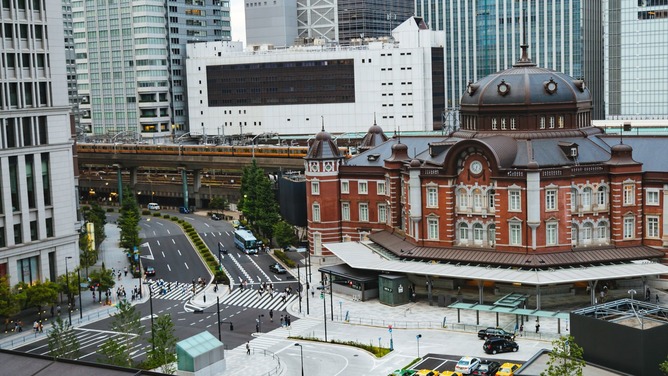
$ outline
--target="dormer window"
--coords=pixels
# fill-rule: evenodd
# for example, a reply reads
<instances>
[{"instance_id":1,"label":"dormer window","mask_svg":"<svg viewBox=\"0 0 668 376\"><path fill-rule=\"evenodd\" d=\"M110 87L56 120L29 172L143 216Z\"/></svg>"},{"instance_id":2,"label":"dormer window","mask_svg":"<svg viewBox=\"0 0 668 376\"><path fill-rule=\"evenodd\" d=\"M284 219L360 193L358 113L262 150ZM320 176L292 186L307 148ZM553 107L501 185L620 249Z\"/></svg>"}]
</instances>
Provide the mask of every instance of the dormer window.
<instances>
[{"instance_id":1,"label":"dormer window","mask_svg":"<svg viewBox=\"0 0 668 376\"><path fill-rule=\"evenodd\" d=\"M502 130L506 130L506 120L507 119L503 118L501 120L501 128Z\"/></svg>"},{"instance_id":2,"label":"dormer window","mask_svg":"<svg viewBox=\"0 0 668 376\"><path fill-rule=\"evenodd\" d=\"M541 129L545 129L545 117L543 116L541 116L539 122L539 128Z\"/></svg>"},{"instance_id":3,"label":"dormer window","mask_svg":"<svg viewBox=\"0 0 668 376\"><path fill-rule=\"evenodd\" d=\"M578 157L578 146L576 143L564 142L559 142L559 144L558 144L562 151L568 158L573 159Z\"/></svg>"},{"instance_id":4,"label":"dormer window","mask_svg":"<svg viewBox=\"0 0 668 376\"><path fill-rule=\"evenodd\" d=\"M497 120L498 119L494 118L492 120L492 130L497 130Z\"/></svg>"},{"instance_id":5,"label":"dormer window","mask_svg":"<svg viewBox=\"0 0 668 376\"><path fill-rule=\"evenodd\" d=\"M550 95L556 92L557 90L558 85L557 84L551 77L550 80L544 84L545 90Z\"/></svg>"}]
</instances>

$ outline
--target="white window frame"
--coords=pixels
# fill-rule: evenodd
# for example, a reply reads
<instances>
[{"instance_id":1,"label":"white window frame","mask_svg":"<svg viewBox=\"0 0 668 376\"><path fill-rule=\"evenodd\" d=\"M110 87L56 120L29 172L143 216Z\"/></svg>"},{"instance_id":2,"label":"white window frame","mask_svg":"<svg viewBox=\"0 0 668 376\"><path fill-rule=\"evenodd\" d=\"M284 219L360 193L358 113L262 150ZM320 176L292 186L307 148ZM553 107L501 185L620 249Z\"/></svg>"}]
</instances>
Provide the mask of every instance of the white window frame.
<instances>
[{"instance_id":1,"label":"white window frame","mask_svg":"<svg viewBox=\"0 0 668 376\"><path fill-rule=\"evenodd\" d=\"M468 191L464 188L459 188L458 187L456 196L457 202L457 207L461 210L467 210L469 207L469 202Z\"/></svg>"},{"instance_id":2,"label":"white window frame","mask_svg":"<svg viewBox=\"0 0 668 376\"><path fill-rule=\"evenodd\" d=\"M350 203L348 202L342 202L341 205L341 217L343 221L350 221Z\"/></svg>"},{"instance_id":3,"label":"white window frame","mask_svg":"<svg viewBox=\"0 0 668 376\"><path fill-rule=\"evenodd\" d=\"M358 194L364 194L364 195L368 194L368 182L364 180L362 181L358 181Z\"/></svg>"},{"instance_id":4,"label":"white window frame","mask_svg":"<svg viewBox=\"0 0 668 376\"><path fill-rule=\"evenodd\" d=\"M320 195L319 182L320 181L312 181L311 184L311 194L314 195Z\"/></svg>"},{"instance_id":5,"label":"white window frame","mask_svg":"<svg viewBox=\"0 0 668 376\"><path fill-rule=\"evenodd\" d=\"M659 206L660 204L660 190L658 189L647 189L646 192L646 205L651 206Z\"/></svg>"},{"instance_id":6,"label":"white window frame","mask_svg":"<svg viewBox=\"0 0 668 376\"><path fill-rule=\"evenodd\" d=\"M342 180L341 183L341 193L343 193L347 194L350 192L349 187L350 189L350 185L348 180Z\"/></svg>"},{"instance_id":7,"label":"white window frame","mask_svg":"<svg viewBox=\"0 0 668 376\"><path fill-rule=\"evenodd\" d=\"M475 188L472 192L472 198L473 210L477 212L478 212L482 211L483 205L483 194L481 189L479 188Z\"/></svg>"},{"instance_id":8,"label":"white window frame","mask_svg":"<svg viewBox=\"0 0 668 376\"><path fill-rule=\"evenodd\" d=\"M507 210L514 212L518 212L522 210L521 205L521 191L516 189L513 189L508 191L508 203L509 209Z\"/></svg>"},{"instance_id":9,"label":"white window frame","mask_svg":"<svg viewBox=\"0 0 668 376\"><path fill-rule=\"evenodd\" d=\"M582 223L581 230L581 237L580 237L583 244L590 244L592 241L594 228L592 223L588 222L583 224Z\"/></svg>"},{"instance_id":10,"label":"white window frame","mask_svg":"<svg viewBox=\"0 0 668 376\"><path fill-rule=\"evenodd\" d=\"M319 203L313 203L312 206L312 221L315 222L320 222L321 220L320 206Z\"/></svg>"},{"instance_id":11,"label":"white window frame","mask_svg":"<svg viewBox=\"0 0 668 376\"><path fill-rule=\"evenodd\" d=\"M609 233L608 226L608 222L606 221L602 221L597 224L596 229L596 238L598 242L604 242L608 241Z\"/></svg>"},{"instance_id":12,"label":"white window frame","mask_svg":"<svg viewBox=\"0 0 668 376\"><path fill-rule=\"evenodd\" d=\"M634 239L635 237L635 219L633 216L629 215L623 218L623 238L626 239Z\"/></svg>"},{"instance_id":13,"label":"white window frame","mask_svg":"<svg viewBox=\"0 0 668 376\"><path fill-rule=\"evenodd\" d=\"M546 225L546 245L550 246L554 246L558 244L558 223L554 222L548 222Z\"/></svg>"},{"instance_id":14,"label":"white window frame","mask_svg":"<svg viewBox=\"0 0 668 376\"><path fill-rule=\"evenodd\" d=\"M428 218L427 221L427 238L430 240L438 240L439 238L439 222L438 218Z\"/></svg>"},{"instance_id":15,"label":"white window frame","mask_svg":"<svg viewBox=\"0 0 668 376\"><path fill-rule=\"evenodd\" d=\"M466 223L462 222L458 224L457 229L457 234L459 242L460 243L468 244L469 240L469 225Z\"/></svg>"},{"instance_id":16,"label":"white window frame","mask_svg":"<svg viewBox=\"0 0 668 376\"><path fill-rule=\"evenodd\" d=\"M599 186L596 192L596 196L597 204L599 208L604 208L607 204L607 202L608 188L604 186Z\"/></svg>"},{"instance_id":17,"label":"white window frame","mask_svg":"<svg viewBox=\"0 0 668 376\"><path fill-rule=\"evenodd\" d=\"M387 204L383 203L378 205L378 222L381 223L387 223Z\"/></svg>"},{"instance_id":18,"label":"white window frame","mask_svg":"<svg viewBox=\"0 0 668 376\"><path fill-rule=\"evenodd\" d=\"M510 222L509 225L509 245L518 246L518 245L522 245L522 228L521 223L517 222Z\"/></svg>"},{"instance_id":19,"label":"white window frame","mask_svg":"<svg viewBox=\"0 0 668 376\"><path fill-rule=\"evenodd\" d=\"M380 195L386 195L386 185L385 181L378 181L377 184L377 194Z\"/></svg>"},{"instance_id":20,"label":"white window frame","mask_svg":"<svg viewBox=\"0 0 668 376\"><path fill-rule=\"evenodd\" d=\"M660 220L658 216L647 216L646 219L647 237L650 238L656 238L656 239L660 238Z\"/></svg>"},{"instance_id":21,"label":"white window frame","mask_svg":"<svg viewBox=\"0 0 668 376\"><path fill-rule=\"evenodd\" d=\"M483 244L484 238L484 234L485 230L484 226L480 223L474 223L472 227L473 233L473 240L474 244L481 245Z\"/></svg>"},{"instance_id":22,"label":"white window frame","mask_svg":"<svg viewBox=\"0 0 668 376\"><path fill-rule=\"evenodd\" d=\"M368 222L369 220L369 207L368 203L359 203L359 208L358 206L359 211L358 215L359 217L359 221L362 222Z\"/></svg>"},{"instance_id":23,"label":"white window frame","mask_svg":"<svg viewBox=\"0 0 668 376\"><path fill-rule=\"evenodd\" d=\"M426 188L427 197L427 201L426 206L429 208L438 208L438 188L436 187L431 186Z\"/></svg>"},{"instance_id":24,"label":"white window frame","mask_svg":"<svg viewBox=\"0 0 668 376\"><path fill-rule=\"evenodd\" d=\"M592 200L592 190L590 187L586 187L582 190L581 197L581 205L584 211L585 210L591 210Z\"/></svg>"},{"instance_id":25,"label":"white window frame","mask_svg":"<svg viewBox=\"0 0 668 376\"><path fill-rule=\"evenodd\" d=\"M546 190L545 199L545 207L546 211L558 210L557 209L557 189L548 189Z\"/></svg>"},{"instance_id":26,"label":"white window frame","mask_svg":"<svg viewBox=\"0 0 668 376\"><path fill-rule=\"evenodd\" d=\"M635 184L629 183L625 183L623 186L623 205L626 206L630 205L634 205L635 199Z\"/></svg>"}]
</instances>

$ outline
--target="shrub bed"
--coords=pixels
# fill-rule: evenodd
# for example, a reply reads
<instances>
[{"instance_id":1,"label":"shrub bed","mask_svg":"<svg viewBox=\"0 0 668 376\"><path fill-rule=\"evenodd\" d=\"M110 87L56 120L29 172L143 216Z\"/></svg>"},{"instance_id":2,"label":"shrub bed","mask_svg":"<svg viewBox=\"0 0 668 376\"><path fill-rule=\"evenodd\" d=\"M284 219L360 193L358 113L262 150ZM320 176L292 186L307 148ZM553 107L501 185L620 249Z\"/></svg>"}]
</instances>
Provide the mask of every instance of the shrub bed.
<instances>
[{"instance_id":1,"label":"shrub bed","mask_svg":"<svg viewBox=\"0 0 668 376\"><path fill-rule=\"evenodd\" d=\"M274 250L274 255L282 261L286 266L290 268L294 268L296 267L296 263L287 256L283 250Z\"/></svg>"}]
</instances>

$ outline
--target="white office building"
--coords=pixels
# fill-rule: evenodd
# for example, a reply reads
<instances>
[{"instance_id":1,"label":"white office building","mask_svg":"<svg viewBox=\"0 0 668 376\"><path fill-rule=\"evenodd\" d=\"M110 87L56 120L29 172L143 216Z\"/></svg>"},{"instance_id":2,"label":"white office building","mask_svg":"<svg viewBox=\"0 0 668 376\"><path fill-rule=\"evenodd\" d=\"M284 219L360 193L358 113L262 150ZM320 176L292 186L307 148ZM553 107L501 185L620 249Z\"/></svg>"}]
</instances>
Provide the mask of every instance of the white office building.
<instances>
[{"instance_id":1,"label":"white office building","mask_svg":"<svg viewBox=\"0 0 668 376\"><path fill-rule=\"evenodd\" d=\"M68 97L68 88L61 2L49 0L6 0L1 2L0 23L1 62L0 71L0 275L9 275L10 285L20 282L31 283L47 280L55 281L57 276L65 273L66 263L73 269L79 264L78 235L76 228L76 196Z\"/></svg>"},{"instance_id":2,"label":"white office building","mask_svg":"<svg viewBox=\"0 0 668 376\"><path fill-rule=\"evenodd\" d=\"M316 134L323 125L328 131L336 133L366 130L375 118L385 129L407 131L427 131L441 128L444 105L443 49L441 40L427 28L422 19L412 17L393 30L393 39L358 41L358 45L344 46L297 46L279 49L258 47L243 51L240 43L198 43L188 45L187 71L191 132L200 131L208 135L229 135L270 133L289 134Z\"/></svg>"}]
</instances>

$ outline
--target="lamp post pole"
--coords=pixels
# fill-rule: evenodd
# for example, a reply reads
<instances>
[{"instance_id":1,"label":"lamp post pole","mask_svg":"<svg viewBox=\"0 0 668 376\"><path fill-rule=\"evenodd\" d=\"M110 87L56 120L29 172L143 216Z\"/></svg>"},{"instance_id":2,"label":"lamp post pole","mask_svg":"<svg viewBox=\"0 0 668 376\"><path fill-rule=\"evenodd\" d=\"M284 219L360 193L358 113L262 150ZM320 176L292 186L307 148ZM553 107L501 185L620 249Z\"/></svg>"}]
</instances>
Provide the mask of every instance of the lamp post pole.
<instances>
[{"instance_id":1,"label":"lamp post pole","mask_svg":"<svg viewBox=\"0 0 668 376\"><path fill-rule=\"evenodd\" d=\"M220 313L220 309L219 296L217 296L217 305L218 331L218 338L222 343L221 326Z\"/></svg>"},{"instance_id":2,"label":"lamp post pole","mask_svg":"<svg viewBox=\"0 0 668 376\"><path fill-rule=\"evenodd\" d=\"M301 368L301 375L304 376L303 356L303 348L301 344L295 343L295 346L298 346L300 349Z\"/></svg>"},{"instance_id":3,"label":"lamp post pole","mask_svg":"<svg viewBox=\"0 0 668 376\"><path fill-rule=\"evenodd\" d=\"M298 287L299 299L299 313L303 312L302 311L302 287L300 275L300 268L298 262L297 264L298 282L299 283Z\"/></svg>"},{"instance_id":4,"label":"lamp post pole","mask_svg":"<svg viewBox=\"0 0 668 376\"><path fill-rule=\"evenodd\" d=\"M67 256L65 259L66 267L66 280L67 292L66 290L67 297L69 326L71 326L72 325L71 312L70 289L69 283L68 264L68 260L72 258L71 256Z\"/></svg>"},{"instance_id":5,"label":"lamp post pole","mask_svg":"<svg viewBox=\"0 0 668 376\"><path fill-rule=\"evenodd\" d=\"M150 305L151 325L151 331L152 345L152 349L155 350L154 330L154 320L153 316L152 297L152 290L150 286L149 287L149 301Z\"/></svg>"},{"instance_id":6,"label":"lamp post pole","mask_svg":"<svg viewBox=\"0 0 668 376\"><path fill-rule=\"evenodd\" d=\"M80 269L81 268L77 269L78 283L79 301L80 315L80 319L82 319L82 306L81 287L81 282L80 273Z\"/></svg>"},{"instance_id":7,"label":"lamp post pole","mask_svg":"<svg viewBox=\"0 0 668 376\"><path fill-rule=\"evenodd\" d=\"M417 345L417 357L420 358L420 350L419 346L420 340L422 336L423 335L420 334L416 335Z\"/></svg>"},{"instance_id":8,"label":"lamp post pole","mask_svg":"<svg viewBox=\"0 0 668 376\"><path fill-rule=\"evenodd\" d=\"M327 317L326 312L326 301L325 290L324 292L325 286L323 282L322 287L322 291L321 295L323 302L323 308L324 328L325 342L327 342L327 330L326 319Z\"/></svg>"}]
</instances>

